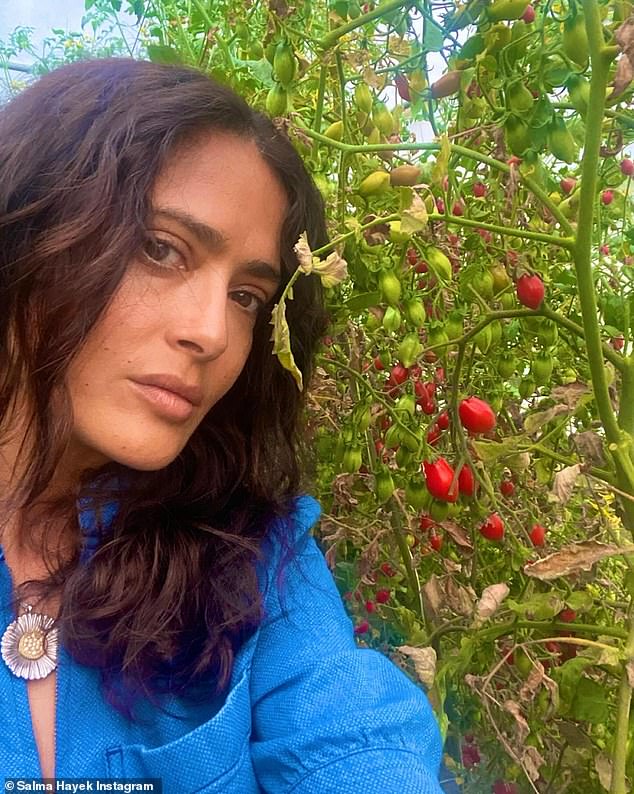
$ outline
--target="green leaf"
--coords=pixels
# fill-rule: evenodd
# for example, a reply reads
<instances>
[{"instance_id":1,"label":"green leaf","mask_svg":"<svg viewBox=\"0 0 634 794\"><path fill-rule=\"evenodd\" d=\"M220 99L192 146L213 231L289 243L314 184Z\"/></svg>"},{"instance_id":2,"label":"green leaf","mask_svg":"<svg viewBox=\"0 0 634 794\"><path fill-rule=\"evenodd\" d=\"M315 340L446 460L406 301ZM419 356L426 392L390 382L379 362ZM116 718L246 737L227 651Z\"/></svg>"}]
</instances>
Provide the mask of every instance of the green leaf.
<instances>
[{"instance_id":1,"label":"green leaf","mask_svg":"<svg viewBox=\"0 0 634 794\"><path fill-rule=\"evenodd\" d=\"M439 52L442 50L444 43L444 32L442 27L441 27L429 17L427 17L424 27L423 48L426 52Z\"/></svg>"},{"instance_id":2,"label":"green leaf","mask_svg":"<svg viewBox=\"0 0 634 794\"><path fill-rule=\"evenodd\" d=\"M177 50L167 45L160 45L152 44L147 47L148 54L151 61L156 63L171 64L182 64L183 60Z\"/></svg>"},{"instance_id":3,"label":"green leaf","mask_svg":"<svg viewBox=\"0 0 634 794\"><path fill-rule=\"evenodd\" d=\"M574 591L565 598L566 606L578 612L587 612L592 608L593 602L592 596L588 593L581 591Z\"/></svg>"},{"instance_id":4,"label":"green leaf","mask_svg":"<svg viewBox=\"0 0 634 794\"><path fill-rule=\"evenodd\" d=\"M369 292L354 295L345 302L345 305L350 312L359 312L376 305L380 302L381 298L379 291Z\"/></svg>"},{"instance_id":5,"label":"green leaf","mask_svg":"<svg viewBox=\"0 0 634 794\"><path fill-rule=\"evenodd\" d=\"M530 599L517 602L511 599L507 599L506 604L514 613L536 620L547 620L556 616L564 608L564 601L557 593L539 593L533 595Z\"/></svg>"},{"instance_id":6,"label":"green leaf","mask_svg":"<svg viewBox=\"0 0 634 794\"><path fill-rule=\"evenodd\" d=\"M295 380L300 391L303 391L303 381L302 374L295 363L290 344L290 332L285 314L285 302L283 299L273 308L271 324L273 325L273 331L271 339L274 343L273 348L273 354L277 355L278 359L283 367L290 372Z\"/></svg>"},{"instance_id":7,"label":"green leaf","mask_svg":"<svg viewBox=\"0 0 634 794\"><path fill-rule=\"evenodd\" d=\"M574 719L587 721L593 724L603 724L608 720L609 714L609 705L607 700L604 686L593 680L583 676L579 681L573 700L571 707L571 715Z\"/></svg>"}]
</instances>

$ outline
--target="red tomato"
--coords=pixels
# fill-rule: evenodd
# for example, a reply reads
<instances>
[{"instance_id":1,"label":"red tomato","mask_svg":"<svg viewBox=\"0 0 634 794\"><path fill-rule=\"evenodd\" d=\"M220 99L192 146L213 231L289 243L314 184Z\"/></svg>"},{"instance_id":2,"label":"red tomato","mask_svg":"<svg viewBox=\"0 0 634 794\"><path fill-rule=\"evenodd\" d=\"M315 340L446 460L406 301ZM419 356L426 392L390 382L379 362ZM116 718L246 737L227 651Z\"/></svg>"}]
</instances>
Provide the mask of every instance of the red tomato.
<instances>
[{"instance_id":1,"label":"red tomato","mask_svg":"<svg viewBox=\"0 0 634 794\"><path fill-rule=\"evenodd\" d=\"M528 5L525 10L521 18L526 24L530 24L534 21L536 14L534 7L532 5Z\"/></svg>"},{"instance_id":2,"label":"red tomato","mask_svg":"<svg viewBox=\"0 0 634 794\"><path fill-rule=\"evenodd\" d=\"M632 177L634 174L634 161L629 158L624 158L620 164L620 169L623 175Z\"/></svg>"},{"instance_id":3,"label":"red tomato","mask_svg":"<svg viewBox=\"0 0 634 794\"><path fill-rule=\"evenodd\" d=\"M374 366L377 371L382 371L384 370L384 366L379 355L377 355L374 359Z\"/></svg>"},{"instance_id":4,"label":"red tomato","mask_svg":"<svg viewBox=\"0 0 634 794\"><path fill-rule=\"evenodd\" d=\"M566 177L560 180L560 186L562 190L565 194L570 194L574 189L576 185L576 179L570 177Z\"/></svg>"},{"instance_id":5,"label":"red tomato","mask_svg":"<svg viewBox=\"0 0 634 794\"><path fill-rule=\"evenodd\" d=\"M461 467L458 478L459 492L466 496L473 496L475 492L475 481L473 472L470 466L465 464Z\"/></svg>"},{"instance_id":6,"label":"red tomato","mask_svg":"<svg viewBox=\"0 0 634 794\"><path fill-rule=\"evenodd\" d=\"M409 103L410 100L410 93L409 84L406 76L402 74L397 74L394 81L398 92L401 98Z\"/></svg>"},{"instance_id":7,"label":"red tomato","mask_svg":"<svg viewBox=\"0 0 634 794\"><path fill-rule=\"evenodd\" d=\"M531 541L534 546L543 546L545 543L545 537L546 529L542 525L538 524L534 524L531 529L529 534Z\"/></svg>"},{"instance_id":8,"label":"red tomato","mask_svg":"<svg viewBox=\"0 0 634 794\"><path fill-rule=\"evenodd\" d=\"M560 612L558 616L561 621L566 622L573 622L577 617L577 611L567 608Z\"/></svg>"},{"instance_id":9,"label":"red tomato","mask_svg":"<svg viewBox=\"0 0 634 794\"><path fill-rule=\"evenodd\" d=\"M354 635L364 634L368 632L370 628L370 624L367 620L363 620L355 626L354 631Z\"/></svg>"},{"instance_id":10,"label":"red tomato","mask_svg":"<svg viewBox=\"0 0 634 794\"><path fill-rule=\"evenodd\" d=\"M442 535L438 534L430 535L430 544L432 548L436 551L440 551L442 544L443 540Z\"/></svg>"},{"instance_id":11,"label":"red tomato","mask_svg":"<svg viewBox=\"0 0 634 794\"><path fill-rule=\"evenodd\" d=\"M473 186L473 194L476 198L480 198L485 196L487 191L486 185L481 182L476 182Z\"/></svg>"},{"instance_id":12,"label":"red tomato","mask_svg":"<svg viewBox=\"0 0 634 794\"><path fill-rule=\"evenodd\" d=\"M450 421L448 413L444 411L437 417L436 424L441 430L445 430L449 428Z\"/></svg>"},{"instance_id":13,"label":"red tomato","mask_svg":"<svg viewBox=\"0 0 634 794\"><path fill-rule=\"evenodd\" d=\"M505 497L509 497L513 495L515 488L514 484L509 480L505 479L500 482L500 491Z\"/></svg>"},{"instance_id":14,"label":"red tomato","mask_svg":"<svg viewBox=\"0 0 634 794\"><path fill-rule=\"evenodd\" d=\"M535 310L539 308L544 299L545 293L545 288L542 280L537 274L524 274L518 280L516 286L518 299L522 305Z\"/></svg>"},{"instance_id":15,"label":"red tomato","mask_svg":"<svg viewBox=\"0 0 634 794\"><path fill-rule=\"evenodd\" d=\"M425 460L422 465L425 475L427 488L432 496L442 501L455 502L458 497L458 485L457 481L452 484L454 477L454 470L443 457L439 457L433 464Z\"/></svg>"},{"instance_id":16,"label":"red tomato","mask_svg":"<svg viewBox=\"0 0 634 794\"><path fill-rule=\"evenodd\" d=\"M432 446L436 445L440 439L442 434L436 423L433 423L429 428L426 438L427 442Z\"/></svg>"},{"instance_id":17,"label":"red tomato","mask_svg":"<svg viewBox=\"0 0 634 794\"><path fill-rule=\"evenodd\" d=\"M426 515L422 515L420 519L420 527L422 531L426 531L435 526L435 522L430 516Z\"/></svg>"},{"instance_id":18,"label":"red tomato","mask_svg":"<svg viewBox=\"0 0 634 794\"><path fill-rule=\"evenodd\" d=\"M492 513L480 527L480 533L487 539L493 541L500 541L504 536L504 522L497 513Z\"/></svg>"},{"instance_id":19,"label":"red tomato","mask_svg":"<svg viewBox=\"0 0 634 794\"><path fill-rule=\"evenodd\" d=\"M382 588L377 590L375 595L375 599L377 603L382 604L386 604L389 600L392 592L388 589Z\"/></svg>"},{"instance_id":20,"label":"red tomato","mask_svg":"<svg viewBox=\"0 0 634 794\"><path fill-rule=\"evenodd\" d=\"M470 397L461 401L459 408L459 415L462 425L469 431L473 433L485 433L491 431L496 425L496 419L495 414L489 404L485 401L477 397Z\"/></svg>"},{"instance_id":21,"label":"red tomato","mask_svg":"<svg viewBox=\"0 0 634 794\"><path fill-rule=\"evenodd\" d=\"M392 382L399 385L403 383L407 380L409 374L409 370L401 364L397 363L392 369L389 377Z\"/></svg>"}]
</instances>

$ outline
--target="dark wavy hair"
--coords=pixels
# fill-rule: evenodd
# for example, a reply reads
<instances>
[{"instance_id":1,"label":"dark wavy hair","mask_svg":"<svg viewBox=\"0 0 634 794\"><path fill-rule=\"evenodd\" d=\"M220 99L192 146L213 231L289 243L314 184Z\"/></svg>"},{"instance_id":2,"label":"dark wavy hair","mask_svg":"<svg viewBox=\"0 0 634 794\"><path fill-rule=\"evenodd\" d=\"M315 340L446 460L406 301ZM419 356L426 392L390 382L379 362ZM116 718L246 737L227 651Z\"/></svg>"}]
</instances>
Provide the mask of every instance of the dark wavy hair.
<instances>
[{"instance_id":1,"label":"dark wavy hair","mask_svg":"<svg viewBox=\"0 0 634 794\"><path fill-rule=\"evenodd\" d=\"M41 502L72 433L72 410L64 379L70 364L109 305L127 267L143 245L150 212L150 194L158 175L181 146L191 145L200 135L221 130L253 141L286 190L289 205L282 238L283 287L298 265L292 247L305 229L313 249L327 242L322 199L286 134L226 87L193 69L120 58L75 62L43 76L0 110L0 446L10 430L11 406L27 397L29 446L20 448L24 475L3 505L4 515L16 515ZM250 358L233 387L209 412L176 459L160 471L135 471L114 462L82 473L73 493L44 502L41 551L50 574L44 581L24 583L41 598L56 593L63 599L57 622L62 642L78 662L100 668L107 700L134 719L131 703L141 694L151 697L167 691L185 696L199 684L221 693L229 682L236 651L262 620L262 598L255 575L265 536L284 524L296 496L306 487L307 445L302 439L303 396L272 354L270 312L257 319ZM311 379L315 349L327 325L319 279L301 276L287 310L293 354L306 384ZM83 495L89 497L98 514L114 498L119 508L109 527L102 521L99 547L84 565L75 503ZM52 533L58 534L78 539L72 559L50 553ZM22 531L35 543L29 527Z\"/></svg>"}]
</instances>

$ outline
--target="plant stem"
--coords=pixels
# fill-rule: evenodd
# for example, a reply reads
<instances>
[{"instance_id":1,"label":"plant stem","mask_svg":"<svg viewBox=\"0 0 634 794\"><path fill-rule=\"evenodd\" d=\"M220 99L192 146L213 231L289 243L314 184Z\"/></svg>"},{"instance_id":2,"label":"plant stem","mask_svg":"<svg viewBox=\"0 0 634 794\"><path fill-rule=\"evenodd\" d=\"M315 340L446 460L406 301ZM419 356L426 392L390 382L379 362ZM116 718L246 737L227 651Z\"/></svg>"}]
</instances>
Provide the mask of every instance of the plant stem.
<instances>
[{"instance_id":1,"label":"plant stem","mask_svg":"<svg viewBox=\"0 0 634 794\"><path fill-rule=\"evenodd\" d=\"M429 215L429 220L437 220L465 227L470 227L488 230L506 236L518 237L529 240L534 240L557 246L571 250L574 245L574 239L570 237L560 237L527 229L518 229L510 227L506 227L456 216L433 213Z\"/></svg>"},{"instance_id":2,"label":"plant stem","mask_svg":"<svg viewBox=\"0 0 634 794\"><path fill-rule=\"evenodd\" d=\"M301 120L295 119L296 123L308 137L326 144L334 148L343 150L353 154L371 153L385 151L437 151L441 148L439 143L407 143L401 142L378 144L349 144L339 141L335 141L311 129L302 123ZM544 190L533 180L519 172L520 181L535 195L557 221L565 234L572 236L573 228ZM467 158L487 165L493 169L508 174L512 168L507 164L489 156L459 145L450 143L452 153L461 155Z\"/></svg>"},{"instance_id":3,"label":"plant stem","mask_svg":"<svg viewBox=\"0 0 634 794\"><path fill-rule=\"evenodd\" d=\"M354 19L334 29L321 39L321 41L316 43L317 49L322 50L327 50L334 46L341 37L358 28L402 6L409 5L408 0L389 0L389 2L382 3L373 10Z\"/></svg>"}]
</instances>

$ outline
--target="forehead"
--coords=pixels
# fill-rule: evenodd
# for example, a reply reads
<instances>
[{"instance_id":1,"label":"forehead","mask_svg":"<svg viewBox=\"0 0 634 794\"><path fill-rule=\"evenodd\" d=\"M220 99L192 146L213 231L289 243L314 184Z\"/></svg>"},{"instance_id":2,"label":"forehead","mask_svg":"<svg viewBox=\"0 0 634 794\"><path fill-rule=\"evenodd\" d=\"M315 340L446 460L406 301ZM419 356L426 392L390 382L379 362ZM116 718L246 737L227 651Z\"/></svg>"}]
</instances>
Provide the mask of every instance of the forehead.
<instances>
[{"instance_id":1,"label":"forehead","mask_svg":"<svg viewBox=\"0 0 634 794\"><path fill-rule=\"evenodd\" d=\"M169 206L180 209L219 230L233 243L253 243L279 246L283 222L288 208L286 192L279 177L264 159L253 140L230 134L215 132L181 147L174 153L158 177L152 192L152 205L157 206Z\"/></svg>"}]
</instances>

